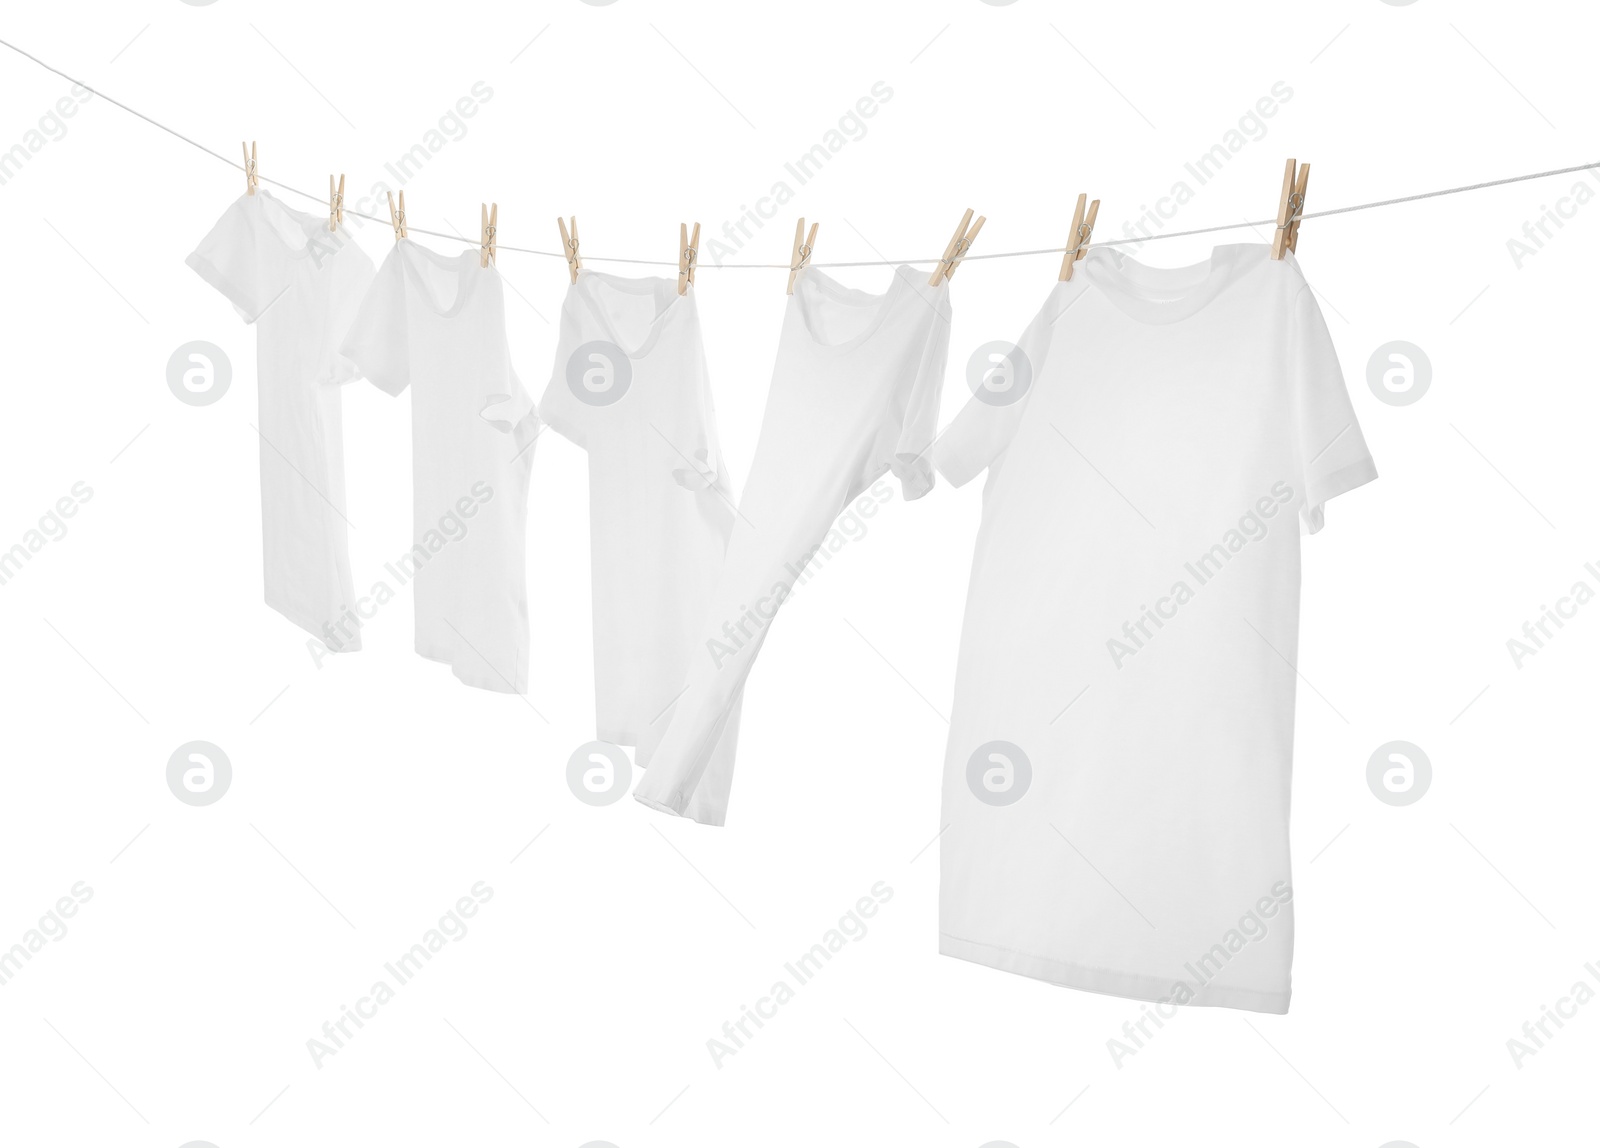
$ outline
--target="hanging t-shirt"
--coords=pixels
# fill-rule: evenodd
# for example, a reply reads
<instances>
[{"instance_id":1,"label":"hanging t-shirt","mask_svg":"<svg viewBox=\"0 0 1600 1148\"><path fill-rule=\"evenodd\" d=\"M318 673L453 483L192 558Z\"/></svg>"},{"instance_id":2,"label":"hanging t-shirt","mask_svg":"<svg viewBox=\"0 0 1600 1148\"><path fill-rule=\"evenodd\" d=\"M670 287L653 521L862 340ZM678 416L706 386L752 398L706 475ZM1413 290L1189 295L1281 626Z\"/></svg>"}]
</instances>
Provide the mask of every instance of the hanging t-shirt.
<instances>
[{"instance_id":1,"label":"hanging t-shirt","mask_svg":"<svg viewBox=\"0 0 1600 1148\"><path fill-rule=\"evenodd\" d=\"M834 519L858 498L870 504L862 513L876 513L878 500L862 492L893 469L908 500L931 490L934 468L925 454L935 434L950 328L949 285L927 286L927 274L902 265L883 295L846 288L813 267L799 272L787 307L777 359L752 469L736 516L723 570L691 652L687 687L634 797L648 806L710 824L723 824L734 765L733 754L714 752L772 619L820 548Z\"/></svg>"},{"instance_id":2,"label":"hanging t-shirt","mask_svg":"<svg viewBox=\"0 0 1600 1148\"><path fill-rule=\"evenodd\" d=\"M348 551L343 468L340 384L355 376L350 363L338 354L339 343L374 275L373 263L343 231L329 233L326 219L289 208L263 189L232 204L185 262L231 301L241 318L257 327L258 413L265 603L316 637L332 652L359 650L359 634L340 624L354 601Z\"/></svg>"},{"instance_id":3,"label":"hanging t-shirt","mask_svg":"<svg viewBox=\"0 0 1600 1148\"><path fill-rule=\"evenodd\" d=\"M1220 246L1206 264L1176 270L1148 268L1107 248L1091 249L1072 280L1057 286L993 389L980 388L934 447L939 470L957 486L989 469L964 622L943 789L941 952L1066 986L1147 1000L1286 1012L1292 945L1289 809L1300 586L1300 533L1322 528L1326 500L1376 478L1323 317L1294 257L1272 261L1265 245Z\"/></svg>"},{"instance_id":4,"label":"hanging t-shirt","mask_svg":"<svg viewBox=\"0 0 1600 1148\"><path fill-rule=\"evenodd\" d=\"M344 344L344 351L371 382L396 397L410 386L412 397L414 533L411 547L385 566L387 582L414 585L415 647L420 655L449 664L456 676L469 685L502 692L527 693L529 633L524 557L527 487L539 419L509 360L502 281L495 266L481 267L478 247L445 257L402 238L383 263Z\"/></svg>"},{"instance_id":5,"label":"hanging t-shirt","mask_svg":"<svg viewBox=\"0 0 1600 1148\"><path fill-rule=\"evenodd\" d=\"M569 289L563 309L553 374L538 407L544 422L588 453L597 737L619 745L637 746L641 766L666 728L674 700L683 689L692 645L720 571L734 512L718 439L693 286L680 296L675 278L628 279L583 269Z\"/></svg>"}]
</instances>

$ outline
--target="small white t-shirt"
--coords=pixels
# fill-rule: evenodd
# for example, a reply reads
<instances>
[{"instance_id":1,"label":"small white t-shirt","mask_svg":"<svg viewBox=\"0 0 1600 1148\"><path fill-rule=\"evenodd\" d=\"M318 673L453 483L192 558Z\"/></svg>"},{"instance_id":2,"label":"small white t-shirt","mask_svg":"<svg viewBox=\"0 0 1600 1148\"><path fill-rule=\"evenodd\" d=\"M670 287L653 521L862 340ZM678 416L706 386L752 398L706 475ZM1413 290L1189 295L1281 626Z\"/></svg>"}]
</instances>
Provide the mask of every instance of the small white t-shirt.
<instances>
[{"instance_id":1,"label":"small white t-shirt","mask_svg":"<svg viewBox=\"0 0 1600 1148\"><path fill-rule=\"evenodd\" d=\"M499 692L527 693L529 639L524 552L528 476L539 423L531 401L509 362L502 280L495 266L481 267L478 247L445 257L402 238L385 259L342 348L371 382L393 396L412 389L414 538L410 547L385 564L384 586L415 585L415 646L419 655L447 663L465 684Z\"/></svg>"},{"instance_id":2,"label":"small white t-shirt","mask_svg":"<svg viewBox=\"0 0 1600 1148\"><path fill-rule=\"evenodd\" d=\"M675 278L624 278L582 269L566 295L552 376L538 407L544 422L588 453L597 737L619 745L638 746L641 765L665 730L672 703L683 688L693 641L721 567L735 511L718 440L694 288L679 296Z\"/></svg>"},{"instance_id":3,"label":"small white t-shirt","mask_svg":"<svg viewBox=\"0 0 1600 1148\"><path fill-rule=\"evenodd\" d=\"M892 494L880 477L893 470L907 500L923 497L933 486L933 466L927 453L935 433L950 332L949 284L930 287L927 273L901 265L882 294L847 288L813 267L800 271L789 299L757 448L718 583L690 651L688 685L676 705L671 723L634 795L645 805L711 825L724 823L735 759L724 733L737 710L747 676L777 611L803 575L809 577L830 558L829 531L842 513L870 518Z\"/></svg>"},{"instance_id":4,"label":"small white t-shirt","mask_svg":"<svg viewBox=\"0 0 1600 1148\"><path fill-rule=\"evenodd\" d=\"M940 924L941 952L1058 984L1140 999L1280 1012L1288 1009L1292 944L1289 805L1298 633L1301 534L1321 529L1326 500L1376 477L1326 327L1294 256L1275 262L1264 245L1220 246L1207 263L1183 269L1150 269L1107 248L1091 249L1072 280L1058 285L992 387L980 387L934 447L938 469L958 485L989 469L963 628L944 782Z\"/></svg>"},{"instance_id":5,"label":"small white t-shirt","mask_svg":"<svg viewBox=\"0 0 1600 1148\"><path fill-rule=\"evenodd\" d=\"M258 414L265 601L335 652L359 650L359 633L340 632L339 623L354 603L345 512L340 384L354 376L350 363L337 352L341 339L374 276L373 264L344 231L328 232L326 219L289 208L264 189L233 202L185 262L232 302L240 317L257 327Z\"/></svg>"}]
</instances>

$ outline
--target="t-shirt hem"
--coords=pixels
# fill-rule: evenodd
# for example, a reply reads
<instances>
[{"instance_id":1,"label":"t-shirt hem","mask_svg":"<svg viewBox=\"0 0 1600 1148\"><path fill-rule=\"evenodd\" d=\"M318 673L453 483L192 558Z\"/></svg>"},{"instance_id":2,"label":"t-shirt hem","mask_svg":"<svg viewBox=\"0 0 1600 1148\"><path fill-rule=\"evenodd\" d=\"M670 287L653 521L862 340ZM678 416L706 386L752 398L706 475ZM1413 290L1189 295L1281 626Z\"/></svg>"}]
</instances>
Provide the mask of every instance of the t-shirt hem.
<instances>
[{"instance_id":1,"label":"t-shirt hem","mask_svg":"<svg viewBox=\"0 0 1600 1148\"><path fill-rule=\"evenodd\" d=\"M1287 1014L1290 995L1288 991L1271 992L1211 984L1196 987L1190 982L1084 966L940 933L940 954L949 956L1065 987L1119 997L1156 1002L1172 1001L1175 983L1186 983L1193 994L1184 1004L1191 1006L1213 1006L1275 1014Z\"/></svg>"},{"instance_id":2,"label":"t-shirt hem","mask_svg":"<svg viewBox=\"0 0 1600 1148\"><path fill-rule=\"evenodd\" d=\"M583 427L575 420L569 419L554 402L542 402L534 407L542 423L587 453L588 447Z\"/></svg>"},{"instance_id":3,"label":"t-shirt hem","mask_svg":"<svg viewBox=\"0 0 1600 1148\"><path fill-rule=\"evenodd\" d=\"M933 466L942 477L954 487L962 487L972 480L984 468L969 466L954 450L949 448L941 440L934 443L930 451Z\"/></svg>"},{"instance_id":4,"label":"t-shirt hem","mask_svg":"<svg viewBox=\"0 0 1600 1148\"><path fill-rule=\"evenodd\" d=\"M350 355L355 365L355 378L364 378L375 387L387 395L397 398L403 395L409 383L409 375L395 379L387 375L377 376L363 366L359 360ZM349 356L349 351L342 349L339 354Z\"/></svg>"},{"instance_id":5,"label":"t-shirt hem","mask_svg":"<svg viewBox=\"0 0 1600 1148\"><path fill-rule=\"evenodd\" d=\"M229 300L246 323L254 323L266 309L265 305L257 308L239 284L229 277L197 251L187 256L185 262L209 284Z\"/></svg>"},{"instance_id":6,"label":"t-shirt hem","mask_svg":"<svg viewBox=\"0 0 1600 1148\"><path fill-rule=\"evenodd\" d=\"M927 495L934 486L933 469L924 462L922 468L889 460L877 464L863 473L845 501L847 506L885 475L892 472L901 485L902 501L914 501Z\"/></svg>"},{"instance_id":7,"label":"t-shirt hem","mask_svg":"<svg viewBox=\"0 0 1600 1148\"><path fill-rule=\"evenodd\" d=\"M337 645L328 641L330 632L338 639L337 629L332 620L317 618L311 614L287 605L268 594L264 599L266 605L295 625L320 640L331 653L358 652L362 649L359 631L351 637L343 640Z\"/></svg>"},{"instance_id":8,"label":"t-shirt hem","mask_svg":"<svg viewBox=\"0 0 1600 1148\"><path fill-rule=\"evenodd\" d=\"M1367 457L1309 482L1304 519L1307 534L1316 534L1323 528L1325 502L1375 480L1378 476L1374 461Z\"/></svg>"},{"instance_id":9,"label":"t-shirt hem","mask_svg":"<svg viewBox=\"0 0 1600 1148\"><path fill-rule=\"evenodd\" d=\"M597 730L597 739L622 747L634 747L638 745L639 737L630 727L605 723L599 723Z\"/></svg>"},{"instance_id":10,"label":"t-shirt hem","mask_svg":"<svg viewBox=\"0 0 1600 1148\"><path fill-rule=\"evenodd\" d=\"M656 811L683 818L702 824L721 827L725 823L721 812L715 814L704 811L690 811L673 805L670 799L659 799L648 796L636 791L633 795L636 801Z\"/></svg>"},{"instance_id":11,"label":"t-shirt hem","mask_svg":"<svg viewBox=\"0 0 1600 1148\"><path fill-rule=\"evenodd\" d=\"M935 484L935 469L925 455L920 456L898 457L889 465L901 485L903 500L908 502L920 499L930 493Z\"/></svg>"},{"instance_id":12,"label":"t-shirt hem","mask_svg":"<svg viewBox=\"0 0 1600 1148\"><path fill-rule=\"evenodd\" d=\"M422 658L449 666L454 676L467 686L493 692L526 696L527 690L526 682L513 683L492 672L488 675L480 675L464 670L456 659L446 654L435 654L418 646L415 652Z\"/></svg>"},{"instance_id":13,"label":"t-shirt hem","mask_svg":"<svg viewBox=\"0 0 1600 1148\"><path fill-rule=\"evenodd\" d=\"M336 353L333 357L333 361L326 367L318 381L319 385L334 388L340 388L363 377L357 365L346 356Z\"/></svg>"}]
</instances>

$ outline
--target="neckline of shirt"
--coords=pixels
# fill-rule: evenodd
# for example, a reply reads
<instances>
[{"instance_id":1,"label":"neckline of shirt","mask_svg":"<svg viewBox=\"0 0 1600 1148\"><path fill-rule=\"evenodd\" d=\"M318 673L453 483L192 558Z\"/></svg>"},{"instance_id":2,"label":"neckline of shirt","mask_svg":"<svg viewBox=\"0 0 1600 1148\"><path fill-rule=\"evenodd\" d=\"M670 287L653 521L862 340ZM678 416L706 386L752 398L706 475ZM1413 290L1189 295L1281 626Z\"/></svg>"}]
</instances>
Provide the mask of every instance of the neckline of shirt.
<instances>
[{"instance_id":1,"label":"neckline of shirt","mask_svg":"<svg viewBox=\"0 0 1600 1148\"><path fill-rule=\"evenodd\" d=\"M693 284L689 285L684 294L678 294L676 278L662 277L626 277L580 268L577 281L571 285L571 290L577 291L614 344L631 360L637 360L649 354L659 340L670 318L682 310L693 306ZM635 349L628 347L609 315L591 292L594 285L636 295L648 294L656 296L657 309L649 321L647 333Z\"/></svg>"},{"instance_id":2,"label":"neckline of shirt","mask_svg":"<svg viewBox=\"0 0 1600 1148\"><path fill-rule=\"evenodd\" d=\"M1252 270L1265 263L1269 248L1266 244L1245 243L1216 246L1207 260L1181 268L1150 267L1112 248L1090 248L1078 270L1118 309L1137 322L1155 325L1173 323L1195 316Z\"/></svg>"},{"instance_id":3,"label":"neckline of shirt","mask_svg":"<svg viewBox=\"0 0 1600 1148\"><path fill-rule=\"evenodd\" d=\"M885 323L897 300L908 286L914 288L917 271L908 265L895 267L888 289L881 293L873 293L845 286L818 269L807 267L797 275L792 302L797 311L801 327L813 349L820 354L842 354L860 346L873 336ZM876 307L876 312L865 329L848 339L837 343L828 343L818 335L807 302L813 294L825 295L832 303L853 307Z\"/></svg>"},{"instance_id":4,"label":"neckline of shirt","mask_svg":"<svg viewBox=\"0 0 1600 1148\"><path fill-rule=\"evenodd\" d=\"M326 220L290 206L264 189L258 189L255 195L245 194L242 198L253 204L260 213L265 224L282 240L292 256L296 258L305 258L309 256L318 231L326 229ZM331 253L336 254L348 237L342 237Z\"/></svg>"},{"instance_id":5,"label":"neckline of shirt","mask_svg":"<svg viewBox=\"0 0 1600 1148\"><path fill-rule=\"evenodd\" d=\"M396 252L401 255L406 273L411 276L431 311L440 318L452 318L460 313L480 280L495 273L495 267L480 267L480 252L474 248L468 248L453 256L442 255L407 238L396 240ZM442 269L455 274L458 281L455 297L449 307L441 307L432 287L411 259L404 258L405 252L413 252Z\"/></svg>"}]
</instances>

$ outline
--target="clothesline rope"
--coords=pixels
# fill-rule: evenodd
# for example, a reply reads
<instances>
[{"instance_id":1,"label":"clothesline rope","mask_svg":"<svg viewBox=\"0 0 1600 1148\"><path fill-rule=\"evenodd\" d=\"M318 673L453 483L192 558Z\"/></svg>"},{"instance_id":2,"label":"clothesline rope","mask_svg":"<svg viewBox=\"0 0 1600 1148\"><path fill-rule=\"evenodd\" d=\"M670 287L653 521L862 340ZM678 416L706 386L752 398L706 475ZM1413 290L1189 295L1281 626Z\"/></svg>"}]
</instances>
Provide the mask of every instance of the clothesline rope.
<instances>
[{"instance_id":1,"label":"clothesline rope","mask_svg":"<svg viewBox=\"0 0 1600 1148\"><path fill-rule=\"evenodd\" d=\"M1291 216L1291 221L1317 219L1585 171L1600 170L1600 161L1592 162L1310 212ZM0 43L28 60L243 173L243 165L55 67L2 38ZM1216 225L1148 236L1093 241L1093 246L1108 247L1216 233L1247 228L1277 227L1276 217L1260 220ZM841 268L933 264L941 262L942 256L915 259L818 262L809 265L820 268ZM953 263L1066 253L1066 245L1057 247L962 255ZM677 267L678 261L591 255L585 251L584 261ZM722 262L699 265L701 269L751 269L790 270L789 263ZM326 198L260 174L257 180L325 206ZM408 223L406 231L441 239L477 245L480 240L414 226ZM497 250L566 260L566 252L518 247L496 243ZM388 226L389 219L345 208L345 214Z\"/></svg>"}]
</instances>

